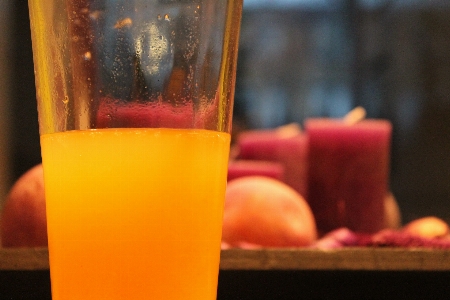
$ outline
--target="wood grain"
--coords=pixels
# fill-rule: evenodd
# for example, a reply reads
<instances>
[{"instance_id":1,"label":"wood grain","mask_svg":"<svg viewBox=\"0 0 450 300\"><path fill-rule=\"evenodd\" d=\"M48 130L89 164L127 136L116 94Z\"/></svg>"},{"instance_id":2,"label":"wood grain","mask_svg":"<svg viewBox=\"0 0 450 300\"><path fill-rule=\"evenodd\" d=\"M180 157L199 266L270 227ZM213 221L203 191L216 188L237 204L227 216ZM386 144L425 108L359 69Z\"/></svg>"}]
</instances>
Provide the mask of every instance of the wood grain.
<instances>
[{"instance_id":1,"label":"wood grain","mask_svg":"<svg viewBox=\"0 0 450 300\"><path fill-rule=\"evenodd\" d=\"M326 251L307 249L272 249L250 250L236 249L222 250L220 266L221 270L334 270L389 271L450 271L450 250L407 249L387 248L347 248L336 250ZM49 270L48 252L46 248L4 249L0 250L0 270Z\"/></svg>"}]
</instances>

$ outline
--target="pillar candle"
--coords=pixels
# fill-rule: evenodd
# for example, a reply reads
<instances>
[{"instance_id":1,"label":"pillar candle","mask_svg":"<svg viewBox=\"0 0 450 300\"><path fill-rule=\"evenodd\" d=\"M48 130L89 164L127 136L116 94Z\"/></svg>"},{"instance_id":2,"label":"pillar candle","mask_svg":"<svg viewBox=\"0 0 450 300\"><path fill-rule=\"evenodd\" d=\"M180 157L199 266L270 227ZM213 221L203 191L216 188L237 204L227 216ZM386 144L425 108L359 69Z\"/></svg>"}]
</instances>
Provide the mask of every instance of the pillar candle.
<instances>
[{"instance_id":1,"label":"pillar candle","mask_svg":"<svg viewBox=\"0 0 450 300\"><path fill-rule=\"evenodd\" d=\"M196 108L192 100L182 104L176 105L159 101L123 101L106 97L99 100L95 118L96 129L97 128L137 127L135 128L148 127L187 128L210 128L215 129L217 124L217 117L214 111L216 103L214 102L204 104L201 108Z\"/></svg>"},{"instance_id":2,"label":"pillar candle","mask_svg":"<svg viewBox=\"0 0 450 300\"><path fill-rule=\"evenodd\" d=\"M284 182L293 188L305 198L307 187L307 148L308 141L306 135L294 124L275 129L267 130L258 130L246 131L240 134L237 138L237 144L239 148L239 156L241 159L260 160L271 161L280 163L284 169Z\"/></svg>"},{"instance_id":3,"label":"pillar candle","mask_svg":"<svg viewBox=\"0 0 450 300\"><path fill-rule=\"evenodd\" d=\"M309 155L308 188L307 199L314 213L319 231L325 233L340 227L346 227L354 231L373 233L383 228L384 216L384 199L388 192L388 186L390 162L390 150L392 126L389 121L368 119L352 124L335 119L310 119L305 121L305 129L309 139Z\"/></svg>"},{"instance_id":4,"label":"pillar candle","mask_svg":"<svg viewBox=\"0 0 450 300\"><path fill-rule=\"evenodd\" d=\"M229 181L240 177L249 176L264 176L272 178L283 181L284 177L284 169L283 165L277 162L268 161L248 160L230 160L228 167L228 175L227 180Z\"/></svg>"}]
</instances>

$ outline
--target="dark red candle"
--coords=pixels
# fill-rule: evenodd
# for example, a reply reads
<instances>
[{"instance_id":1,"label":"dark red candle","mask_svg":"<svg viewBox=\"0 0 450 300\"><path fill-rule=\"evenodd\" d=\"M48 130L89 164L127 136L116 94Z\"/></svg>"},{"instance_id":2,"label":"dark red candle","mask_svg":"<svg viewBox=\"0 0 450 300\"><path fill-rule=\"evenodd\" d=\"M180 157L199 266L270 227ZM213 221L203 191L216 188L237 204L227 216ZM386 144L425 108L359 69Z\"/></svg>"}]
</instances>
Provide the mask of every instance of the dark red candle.
<instances>
[{"instance_id":1,"label":"dark red candle","mask_svg":"<svg viewBox=\"0 0 450 300\"><path fill-rule=\"evenodd\" d=\"M197 108L191 100L184 103L175 105L158 100L148 101L122 101L117 99L107 98L102 98L99 102L95 117L96 128L136 127L137 128L146 127L150 128L155 127L178 128L192 128L211 129L216 130L219 116L214 113L217 105L216 100L212 102L203 104Z\"/></svg>"},{"instance_id":2,"label":"dark red candle","mask_svg":"<svg viewBox=\"0 0 450 300\"><path fill-rule=\"evenodd\" d=\"M309 142L308 193L306 197L314 213L319 231L325 233L340 227L347 227L354 231L373 233L383 228L384 216L384 199L388 192L388 186L390 162L390 149L392 130L392 126L389 121L368 119L352 124L336 119L310 119L304 123Z\"/></svg>"},{"instance_id":3,"label":"dark red candle","mask_svg":"<svg viewBox=\"0 0 450 300\"><path fill-rule=\"evenodd\" d=\"M276 129L266 130L256 130L243 132L238 137L237 142L239 149L239 157L243 159L272 161L280 163L284 169L284 182L289 185L305 197L307 189L307 159L308 141L306 135L295 125L287 125Z\"/></svg>"},{"instance_id":4,"label":"dark red candle","mask_svg":"<svg viewBox=\"0 0 450 300\"><path fill-rule=\"evenodd\" d=\"M284 169L283 165L277 162L268 161L250 160L230 160L228 167L228 175L227 180L229 181L240 177L249 176L264 176L272 178L283 181L284 175Z\"/></svg>"}]
</instances>

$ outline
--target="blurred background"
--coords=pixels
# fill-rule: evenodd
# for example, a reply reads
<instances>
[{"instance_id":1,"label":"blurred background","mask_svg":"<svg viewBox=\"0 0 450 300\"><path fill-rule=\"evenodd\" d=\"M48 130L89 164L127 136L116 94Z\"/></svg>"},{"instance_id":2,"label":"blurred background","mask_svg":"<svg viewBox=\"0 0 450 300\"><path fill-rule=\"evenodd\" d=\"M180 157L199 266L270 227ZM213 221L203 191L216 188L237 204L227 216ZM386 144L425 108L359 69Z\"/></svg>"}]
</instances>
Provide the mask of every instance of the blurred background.
<instances>
[{"instance_id":1,"label":"blurred background","mask_svg":"<svg viewBox=\"0 0 450 300\"><path fill-rule=\"evenodd\" d=\"M393 135L390 186L400 205L404 222L426 215L435 215L450 223L450 1L444 0L244 0L235 103L235 131L250 128L270 128L293 122L302 123L307 117L341 117L354 107L359 105L367 109L368 117L389 119L393 124ZM0 5L0 204L14 181L27 170L41 161L35 94L30 33L26 0L1 0Z\"/></svg>"}]
</instances>

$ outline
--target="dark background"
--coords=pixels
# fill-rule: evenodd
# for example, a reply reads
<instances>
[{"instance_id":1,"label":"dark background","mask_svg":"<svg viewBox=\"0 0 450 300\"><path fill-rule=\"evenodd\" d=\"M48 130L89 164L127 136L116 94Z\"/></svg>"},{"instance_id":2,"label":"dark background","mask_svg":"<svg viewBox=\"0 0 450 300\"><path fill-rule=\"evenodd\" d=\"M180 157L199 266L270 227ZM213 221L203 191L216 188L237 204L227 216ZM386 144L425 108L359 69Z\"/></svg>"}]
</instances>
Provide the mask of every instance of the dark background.
<instances>
[{"instance_id":1,"label":"dark background","mask_svg":"<svg viewBox=\"0 0 450 300\"><path fill-rule=\"evenodd\" d=\"M360 271L241 271L221 270L219 276L219 282L217 300L276 300L319 299L408 299L448 299L450 288L448 284L450 277L450 272L410 272ZM45 271L6 271L0 272L0 282L2 289L1 299L42 300L51 299L49 270Z\"/></svg>"},{"instance_id":2,"label":"dark background","mask_svg":"<svg viewBox=\"0 0 450 300\"><path fill-rule=\"evenodd\" d=\"M293 1L245 0L237 78L235 109L236 128L258 128L273 127L292 122L302 123L306 118L318 116L341 117L354 106L361 105L365 107L369 117L390 119L394 126L391 165L391 188L400 205L404 222L426 215L434 215L450 221L450 7L447 1L366 1L346 0L324 1ZM12 96L12 113L13 121L11 138L12 168L12 182L32 166L40 162L39 134L36 108L31 43L27 7L27 1L16 1L13 10Z\"/></svg>"}]
</instances>

